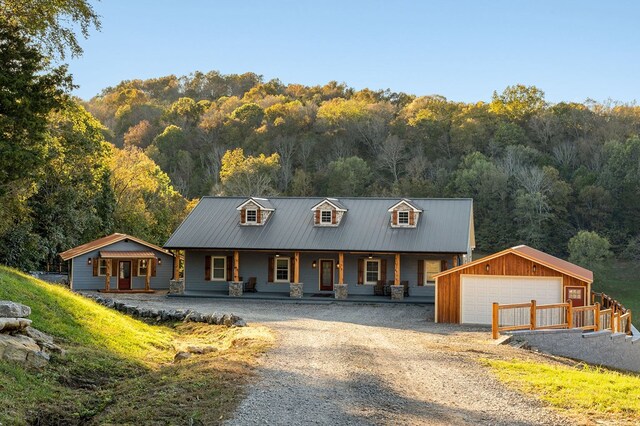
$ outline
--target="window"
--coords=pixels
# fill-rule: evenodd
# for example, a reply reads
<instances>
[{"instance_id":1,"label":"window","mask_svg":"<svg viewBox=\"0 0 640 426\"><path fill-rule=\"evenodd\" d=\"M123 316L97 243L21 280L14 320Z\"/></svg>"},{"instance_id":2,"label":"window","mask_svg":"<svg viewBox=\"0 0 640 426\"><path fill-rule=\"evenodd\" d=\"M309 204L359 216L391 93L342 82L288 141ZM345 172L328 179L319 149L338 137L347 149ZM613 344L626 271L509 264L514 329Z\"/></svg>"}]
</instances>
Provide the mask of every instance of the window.
<instances>
[{"instance_id":1,"label":"window","mask_svg":"<svg viewBox=\"0 0 640 426\"><path fill-rule=\"evenodd\" d=\"M107 270L107 263L108 259L104 259L100 258L98 260L98 275L101 276L106 276Z\"/></svg>"},{"instance_id":2,"label":"window","mask_svg":"<svg viewBox=\"0 0 640 426\"><path fill-rule=\"evenodd\" d=\"M226 257L212 257L211 260L212 264L211 267L212 281L227 281L226 274Z\"/></svg>"},{"instance_id":3,"label":"window","mask_svg":"<svg viewBox=\"0 0 640 426\"><path fill-rule=\"evenodd\" d=\"M148 260L146 259L139 259L138 262L138 276L146 276L147 272L148 264Z\"/></svg>"},{"instance_id":4,"label":"window","mask_svg":"<svg viewBox=\"0 0 640 426\"><path fill-rule=\"evenodd\" d=\"M246 223L257 223L257 210L253 209L247 209L246 212Z\"/></svg>"},{"instance_id":5,"label":"window","mask_svg":"<svg viewBox=\"0 0 640 426\"><path fill-rule=\"evenodd\" d=\"M290 282L289 276L290 258L276 258L274 268L275 266L275 282Z\"/></svg>"},{"instance_id":6,"label":"window","mask_svg":"<svg viewBox=\"0 0 640 426\"><path fill-rule=\"evenodd\" d=\"M321 210L320 221L321 224L331 224L332 222L332 211L330 210Z\"/></svg>"},{"instance_id":7,"label":"window","mask_svg":"<svg viewBox=\"0 0 640 426\"><path fill-rule=\"evenodd\" d=\"M401 225L409 225L409 211L398 211L398 224Z\"/></svg>"},{"instance_id":8,"label":"window","mask_svg":"<svg viewBox=\"0 0 640 426\"><path fill-rule=\"evenodd\" d=\"M365 265L365 284L376 284L379 279L380 275L380 260L366 260Z\"/></svg>"},{"instance_id":9,"label":"window","mask_svg":"<svg viewBox=\"0 0 640 426\"><path fill-rule=\"evenodd\" d=\"M576 288L569 288L568 290L567 288L567 293L568 299L574 299L582 300L583 296L582 289Z\"/></svg>"},{"instance_id":10,"label":"window","mask_svg":"<svg viewBox=\"0 0 640 426\"><path fill-rule=\"evenodd\" d=\"M425 260L425 274L426 280L428 284L432 284L436 281L432 276L441 272L441 260Z\"/></svg>"}]
</instances>

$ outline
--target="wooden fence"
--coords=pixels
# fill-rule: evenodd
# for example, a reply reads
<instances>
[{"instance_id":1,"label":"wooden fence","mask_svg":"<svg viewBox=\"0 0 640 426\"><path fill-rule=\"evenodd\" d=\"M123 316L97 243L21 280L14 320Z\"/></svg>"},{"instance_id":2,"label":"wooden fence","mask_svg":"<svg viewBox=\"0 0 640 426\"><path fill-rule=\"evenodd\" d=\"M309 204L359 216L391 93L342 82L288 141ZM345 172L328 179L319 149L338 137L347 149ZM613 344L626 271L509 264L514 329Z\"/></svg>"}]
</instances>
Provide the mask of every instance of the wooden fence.
<instances>
[{"instance_id":1,"label":"wooden fence","mask_svg":"<svg viewBox=\"0 0 640 426\"><path fill-rule=\"evenodd\" d=\"M538 305L533 299L530 303L508 304L501 305L493 302L492 327L492 333L493 339L497 339L501 331L548 329L562 329L579 328L589 331L611 330L613 332L622 332L631 335L631 311L627 309L623 312L616 310L615 306L602 310L599 303L589 306L573 307L571 302L545 305Z\"/></svg>"}]
</instances>

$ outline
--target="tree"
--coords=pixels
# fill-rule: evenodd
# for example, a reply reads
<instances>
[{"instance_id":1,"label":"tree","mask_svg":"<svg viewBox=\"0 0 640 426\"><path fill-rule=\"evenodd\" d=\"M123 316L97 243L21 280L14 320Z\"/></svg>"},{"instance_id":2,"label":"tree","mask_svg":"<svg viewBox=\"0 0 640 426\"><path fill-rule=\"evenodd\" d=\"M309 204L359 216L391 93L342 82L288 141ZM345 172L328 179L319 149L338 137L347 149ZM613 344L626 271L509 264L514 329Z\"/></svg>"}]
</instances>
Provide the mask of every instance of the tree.
<instances>
[{"instance_id":1,"label":"tree","mask_svg":"<svg viewBox=\"0 0 640 426\"><path fill-rule=\"evenodd\" d=\"M354 197L366 195L371 181L371 173L368 164L362 159L356 156L338 160L331 162L328 166L328 178L326 190L327 195L336 196L343 196Z\"/></svg>"},{"instance_id":2,"label":"tree","mask_svg":"<svg viewBox=\"0 0 640 426\"><path fill-rule=\"evenodd\" d=\"M507 86L500 95L494 91L489 109L496 114L518 123L526 123L534 115L538 113L546 107L546 103L543 91L534 86L519 85Z\"/></svg>"},{"instance_id":3,"label":"tree","mask_svg":"<svg viewBox=\"0 0 640 426\"><path fill-rule=\"evenodd\" d=\"M39 51L33 47L14 25L7 24L5 20L0 20L0 76L0 196L6 193L8 184L24 178L32 178L46 161L47 149L46 144L47 114L63 105L65 93L72 88L71 79L67 74L65 66L49 70L47 61Z\"/></svg>"},{"instance_id":4,"label":"tree","mask_svg":"<svg viewBox=\"0 0 640 426\"><path fill-rule=\"evenodd\" d=\"M606 238L600 236L596 233L582 230L569 240L568 246L569 252L569 261L587 267L592 267L605 260L611 257L610 244Z\"/></svg>"},{"instance_id":5,"label":"tree","mask_svg":"<svg viewBox=\"0 0 640 426\"><path fill-rule=\"evenodd\" d=\"M17 27L23 35L39 39L47 55L57 53L64 60L66 49L70 50L72 56L78 56L83 53L76 36L75 30L79 29L82 35L87 38L91 28L100 29L100 23L99 18L88 0L62 0L50 1L28 0L0 0L0 21L7 22Z\"/></svg>"},{"instance_id":6,"label":"tree","mask_svg":"<svg viewBox=\"0 0 640 426\"><path fill-rule=\"evenodd\" d=\"M267 157L263 153L256 157L250 156L245 157L242 147L227 151L222 158L222 164L220 173L221 187L221 193L228 195L259 196L271 195L276 192L273 186L275 174L280 168L280 159L279 154L275 153Z\"/></svg>"}]
</instances>

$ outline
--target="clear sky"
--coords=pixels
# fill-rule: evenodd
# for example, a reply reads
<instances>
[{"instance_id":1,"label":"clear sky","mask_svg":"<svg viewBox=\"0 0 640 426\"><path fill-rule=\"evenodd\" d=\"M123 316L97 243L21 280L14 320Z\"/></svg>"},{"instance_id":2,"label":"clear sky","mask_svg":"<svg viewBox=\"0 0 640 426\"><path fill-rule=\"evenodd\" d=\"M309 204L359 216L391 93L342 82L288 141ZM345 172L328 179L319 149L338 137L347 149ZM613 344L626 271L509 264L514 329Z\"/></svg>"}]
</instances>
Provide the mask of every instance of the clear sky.
<instances>
[{"instance_id":1,"label":"clear sky","mask_svg":"<svg viewBox=\"0 0 640 426\"><path fill-rule=\"evenodd\" d=\"M492 92L513 84L535 85L545 91L547 100L552 102L614 99L625 102L640 100L640 1L542 0L409 1L301 0L288 1L248 0L232 1L180 0L104 0L99 3L92 1L101 17L103 29L81 42L85 52L81 58L70 61L70 70L80 87L75 94L87 99L125 79L158 77L171 74L185 75L197 70L204 71L217 70L225 74L253 71L266 79L279 78L282 82L315 85L337 80L355 88L387 89L421 95L440 94L452 100L471 102L490 99Z\"/></svg>"}]
</instances>

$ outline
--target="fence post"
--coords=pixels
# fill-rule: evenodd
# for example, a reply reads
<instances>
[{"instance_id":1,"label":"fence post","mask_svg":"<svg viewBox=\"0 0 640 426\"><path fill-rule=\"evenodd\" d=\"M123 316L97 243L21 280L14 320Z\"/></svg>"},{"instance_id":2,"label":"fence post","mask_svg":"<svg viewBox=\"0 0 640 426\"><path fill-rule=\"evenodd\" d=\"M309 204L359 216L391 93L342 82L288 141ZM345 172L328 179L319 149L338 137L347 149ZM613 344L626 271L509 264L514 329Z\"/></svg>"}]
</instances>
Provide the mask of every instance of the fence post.
<instances>
[{"instance_id":1,"label":"fence post","mask_svg":"<svg viewBox=\"0 0 640 426\"><path fill-rule=\"evenodd\" d=\"M492 338L494 339L498 339L499 335L499 304L495 302L494 302L492 306Z\"/></svg>"},{"instance_id":2,"label":"fence post","mask_svg":"<svg viewBox=\"0 0 640 426\"><path fill-rule=\"evenodd\" d=\"M595 303L594 320L595 331L600 331L600 305L599 303Z\"/></svg>"},{"instance_id":3,"label":"fence post","mask_svg":"<svg viewBox=\"0 0 640 426\"><path fill-rule=\"evenodd\" d=\"M537 321L536 317L537 311L536 304L536 300L531 300L530 311L530 330L535 330Z\"/></svg>"},{"instance_id":4,"label":"fence post","mask_svg":"<svg viewBox=\"0 0 640 426\"><path fill-rule=\"evenodd\" d=\"M567 305L567 314L566 312L567 320L567 328L569 329L573 328L573 321L572 304L572 300L568 298Z\"/></svg>"}]
</instances>

